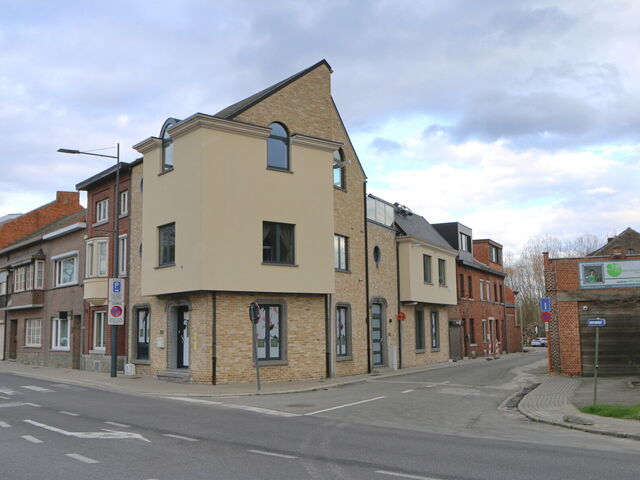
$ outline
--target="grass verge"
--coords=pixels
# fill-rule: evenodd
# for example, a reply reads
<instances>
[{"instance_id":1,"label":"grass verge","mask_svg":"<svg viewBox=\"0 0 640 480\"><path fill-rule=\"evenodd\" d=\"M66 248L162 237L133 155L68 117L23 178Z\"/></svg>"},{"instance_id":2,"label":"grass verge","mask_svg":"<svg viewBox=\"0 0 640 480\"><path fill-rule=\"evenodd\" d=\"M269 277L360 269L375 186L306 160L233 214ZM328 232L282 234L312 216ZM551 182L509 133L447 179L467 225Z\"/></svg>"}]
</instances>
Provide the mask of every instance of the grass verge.
<instances>
[{"instance_id":1,"label":"grass verge","mask_svg":"<svg viewBox=\"0 0 640 480\"><path fill-rule=\"evenodd\" d=\"M640 420L640 404L630 406L626 406L602 404L598 404L579 408L584 413L615 418Z\"/></svg>"}]
</instances>

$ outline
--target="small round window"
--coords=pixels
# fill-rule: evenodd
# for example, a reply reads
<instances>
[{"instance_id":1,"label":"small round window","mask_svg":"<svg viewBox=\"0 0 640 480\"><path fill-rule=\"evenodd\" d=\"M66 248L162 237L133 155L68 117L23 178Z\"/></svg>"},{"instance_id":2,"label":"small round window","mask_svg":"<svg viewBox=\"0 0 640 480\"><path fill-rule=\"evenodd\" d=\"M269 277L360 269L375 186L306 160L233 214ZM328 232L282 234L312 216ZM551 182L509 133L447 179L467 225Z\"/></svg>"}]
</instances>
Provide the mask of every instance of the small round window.
<instances>
[{"instance_id":1,"label":"small round window","mask_svg":"<svg viewBox=\"0 0 640 480\"><path fill-rule=\"evenodd\" d=\"M373 250L373 255L374 261L376 265L379 265L381 258L381 252L379 247L377 246L375 246Z\"/></svg>"}]
</instances>

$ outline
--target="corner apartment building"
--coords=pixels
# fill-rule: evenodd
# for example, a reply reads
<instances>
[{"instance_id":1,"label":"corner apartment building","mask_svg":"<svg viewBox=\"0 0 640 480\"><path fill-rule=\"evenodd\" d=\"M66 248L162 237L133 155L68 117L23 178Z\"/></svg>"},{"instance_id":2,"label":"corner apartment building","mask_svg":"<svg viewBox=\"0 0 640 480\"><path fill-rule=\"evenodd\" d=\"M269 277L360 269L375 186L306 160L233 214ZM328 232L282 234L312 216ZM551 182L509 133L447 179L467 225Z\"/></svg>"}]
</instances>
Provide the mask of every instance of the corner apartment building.
<instances>
[{"instance_id":1,"label":"corner apartment building","mask_svg":"<svg viewBox=\"0 0 640 480\"><path fill-rule=\"evenodd\" d=\"M596 328L599 328L599 373L606 375L637 375L640 371L640 297L640 234L630 227L618 235L609 239L605 245L585 257L571 258L550 258L548 253L543 253L546 295L551 299L552 317L549 323L549 353L551 369L559 374L592 376L594 371ZM607 325L600 327L589 326L588 321L596 318L604 318Z\"/></svg>"},{"instance_id":2,"label":"corner apartment building","mask_svg":"<svg viewBox=\"0 0 640 480\"><path fill-rule=\"evenodd\" d=\"M83 311L82 288L83 237L85 225L85 211L81 210L51 222L32 233L23 237L0 250L0 317L2 321L0 332L5 351L0 353L0 357L29 364L69 368L80 368Z\"/></svg>"},{"instance_id":3,"label":"corner apartment building","mask_svg":"<svg viewBox=\"0 0 640 480\"><path fill-rule=\"evenodd\" d=\"M87 192L87 223L84 243L85 261L83 265L84 275L83 295L85 306L84 338L82 347L81 368L85 370L110 371L112 352L112 330L108 323L107 307L108 303L108 278L118 278L124 281L125 300L128 296L128 277L130 206L130 164L120 162L118 198L116 202L116 165L105 170L77 184L75 189ZM127 356L127 327L130 312L125 308L124 317L125 325L118 326L118 366L122 370ZM118 266L114 263L116 243L118 250ZM118 233L116 237L116 221Z\"/></svg>"},{"instance_id":4,"label":"corner apartment building","mask_svg":"<svg viewBox=\"0 0 640 480\"><path fill-rule=\"evenodd\" d=\"M183 120L168 118L157 137L148 138L134 147L145 157L132 171L131 282L129 299L131 315L130 341L131 357L140 373L175 379L217 383L253 381L252 327L248 317L248 306L255 301L261 306L256 347L263 380L287 380L364 373L370 366L365 238L365 175L332 98L330 82L331 68L325 60L213 115L199 113Z\"/></svg>"},{"instance_id":5,"label":"corner apartment building","mask_svg":"<svg viewBox=\"0 0 640 480\"><path fill-rule=\"evenodd\" d=\"M504 280L507 275L503 272L502 259L502 245L492 240L473 240L472 229L458 222L433 224L436 229L458 253L456 262L457 292L458 300L456 305L449 307L449 316L450 320L459 322L462 327L462 337L457 341L451 338L451 344L460 342L458 347L464 356L472 358L479 357L496 356L505 350L505 322L506 318Z\"/></svg>"}]
</instances>

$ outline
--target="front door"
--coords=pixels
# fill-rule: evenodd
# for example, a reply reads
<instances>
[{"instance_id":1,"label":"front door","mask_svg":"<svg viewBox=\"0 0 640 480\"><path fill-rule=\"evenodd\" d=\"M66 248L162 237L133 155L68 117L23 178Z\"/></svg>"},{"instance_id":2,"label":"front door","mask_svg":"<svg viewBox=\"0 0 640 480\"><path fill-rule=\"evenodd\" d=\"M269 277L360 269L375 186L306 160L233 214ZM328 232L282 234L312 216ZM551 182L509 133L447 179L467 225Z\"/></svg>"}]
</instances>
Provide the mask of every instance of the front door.
<instances>
[{"instance_id":1,"label":"front door","mask_svg":"<svg viewBox=\"0 0 640 480\"><path fill-rule=\"evenodd\" d=\"M8 347L8 358L15 360L17 357L17 342L18 324L18 320L10 320L9 336Z\"/></svg>"},{"instance_id":2,"label":"front door","mask_svg":"<svg viewBox=\"0 0 640 480\"><path fill-rule=\"evenodd\" d=\"M384 328L382 312L383 314L383 305L379 303L373 303L371 307L371 333L373 366L384 366L384 337L383 326Z\"/></svg>"},{"instance_id":3,"label":"front door","mask_svg":"<svg viewBox=\"0 0 640 480\"><path fill-rule=\"evenodd\" d=\"M177 368L189 368L189 323L190 313L187 307L179 307L177 311L177 357L176 362Z\"/></svg>"}]
</instances>

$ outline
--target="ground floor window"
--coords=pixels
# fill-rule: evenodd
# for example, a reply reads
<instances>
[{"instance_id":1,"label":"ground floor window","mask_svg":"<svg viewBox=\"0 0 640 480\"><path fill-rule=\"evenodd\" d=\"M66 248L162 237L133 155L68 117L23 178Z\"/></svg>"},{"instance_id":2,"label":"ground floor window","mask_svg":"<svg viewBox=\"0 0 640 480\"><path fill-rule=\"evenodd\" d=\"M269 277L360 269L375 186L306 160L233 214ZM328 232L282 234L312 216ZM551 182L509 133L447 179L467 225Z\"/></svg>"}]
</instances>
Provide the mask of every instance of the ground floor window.
<instances>
[{"instance_id":1,"label":"ground floor window","mask_svg":"<svg viewBox=\"0 0 640 480\"><path fill-rule=\"evenodd\" d=\"M415 310L415 345L416 351L425 351L425 331L424 314L423 310Z\"/></svg>"},{"instance_id":2,"label":"ground floor window","mask_svg":"<svg viewBox=\"0 0 640 480\"><path fill-rule=\"evenodd\" d=\"M351 355L350 347L351 327L350 328L349 310L347 306L337 306L336 311L336 353L337 357L347 357Z\"/></svg>"},{"instance_id":3,"label":"ground floor window","mask_svg":"<svg viewBox=\"0 0 640 480\"><path fill-rule=\"evenodd\" d=\"M52 349L57 350L70 350L70 326L68 318L62 318L54 317L52 320Z\"/></svg>"},{"instance_id":4,"label":"ground floor window","mask_svg":"<svg viewBox=\"0 0 640 480\"><path fill-rule=\"evenodd\" d=\"M136 311L137 332L136 349L136 356L138 360L149 360L149 350L150 328L150 317L148 308L141 308Z\"/></svg>"},{"instance_id":5,"label":"ground floor window","mask_svg":"<svg viewBox=\"0 0 640 480\"><path fill-rule=\"evenodd\" d=\"M440 349L439 320L439 313L436 311L431 311L431 349Z\"/></svg>"},{"instance_id":6,"label":"ground floor window","mask_svg":"<svg viewBox=\"0 0 640 480\"><path fill-rule=\"evenodd\" d=\"M93 325L93 350L105 350L105 342L106 320L106 311L98 311L94 312Z\"/></svg>"},{"instance_id":7,"label":"ground floor window","mask_svg":"<svg viewBox=\"0 0 640 480\"><path fill-rule=\"evenodd\" d=\"M25 346L30 347L41 347L41 319L27 319L25 327Z\"/></svg>"},{"instance_id":8,"label":"ground floor window","mask_svg":"<svg viewBox=\"0 0 640 480\"><path fill-rule=\"evenodd\" d=\"M484 343L486 343L488 340L488 335L486 321L485 319L482 319L482 338Z\"/></svg>"},{"instance_id":9,"label":"ground floor window","mask_svg":"<svg viewBox=\"0 0 640 480\"><path fill-rule=\"evenodd\" d=\"M259 360L282 360L282 318L281 311L283 306L275 304L273 305L262 305L260 309L260 317L257 326L257 351Z\"/></svg>"}]
</instances>

